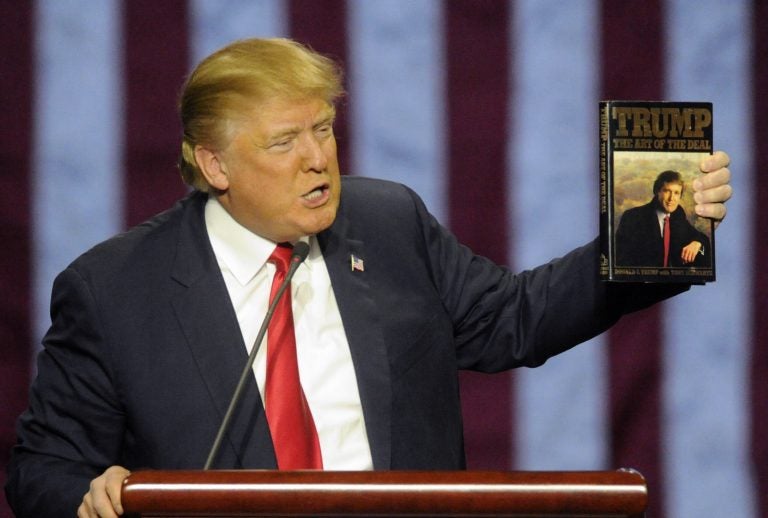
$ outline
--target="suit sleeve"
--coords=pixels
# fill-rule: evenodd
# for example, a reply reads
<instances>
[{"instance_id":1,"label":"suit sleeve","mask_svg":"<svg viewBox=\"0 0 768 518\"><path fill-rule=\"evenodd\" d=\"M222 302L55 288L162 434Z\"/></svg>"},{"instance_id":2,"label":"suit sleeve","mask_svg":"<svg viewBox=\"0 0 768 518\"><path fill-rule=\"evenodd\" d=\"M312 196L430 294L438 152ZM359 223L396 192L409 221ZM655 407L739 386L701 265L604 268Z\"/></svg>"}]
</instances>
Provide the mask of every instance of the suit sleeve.
<instances>
[{"instance_id":1,"label":"suit sleeve","mask_svg":"<svg viewBox=\"0 0 768 518\"><path fill-rule=\"evenodd\" d=\"M701 243L701 253L697 255L696 259L694 262L694 266L710 266L711 262L712 252L711 243L708 237L689 222L686 220L687 227L689 233L688 242L697 241Z\"/></svg>"},{"instance_id":2,"label":"suit sleeve","mask_svg":"<svg viewBox=\"0 0 768 518\"><path fill-rule=\"evenodd\" d=\"M599 244L597 240L534 269L515 274L483 257L475 255L435 221L417 200L431 270L442 300L453 321L459 367L488 372L494 372L520 366L538 367L549 358L605 331L624 314L643 308L685 290L688 286L604 283L599 278Z\"/></svg>"},{"instance_id":3,"label":"suit sleeve","mask_svg":"<svg viewBox=\"0 0 768 518\"><path fill-rule=\"evenodd\" d=\"M615 235L616 264L624 266L637 266L645 264L653 264L653 261L648 259L649 249L649 238L648 233L644 231L643 216L647 214L642 206L625 211L621 217Z\"/></svg>"},{"instance_id":4,"label":"suit sleeve","mask_svg":"<svg viewBox=\"0 0 768 518\"><path fill-rule=\"evenodd\" d=\"M100 329L97 307L87 285L75 269L71 267L59 275L54 285L51 308L52 326L44 338L43 347L38 359L38 375L31 388L29 409L21 416L18 425L18 443L14 448L8 470L7 497L17 517L37 517L74 516L91 480L118 459L125 424L111 379L109 362L104 353L105 338Z\"/></svg>"}]
</instances>

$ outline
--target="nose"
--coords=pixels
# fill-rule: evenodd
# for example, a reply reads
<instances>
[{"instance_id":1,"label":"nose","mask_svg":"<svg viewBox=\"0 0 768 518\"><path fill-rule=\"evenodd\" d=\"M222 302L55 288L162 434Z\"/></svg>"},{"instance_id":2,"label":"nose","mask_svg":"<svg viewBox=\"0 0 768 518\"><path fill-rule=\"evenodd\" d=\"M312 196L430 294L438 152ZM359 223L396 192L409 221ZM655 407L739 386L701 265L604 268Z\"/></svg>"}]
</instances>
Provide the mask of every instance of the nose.
<instances>
[{"instance_id":1,"label":"nose","mask_svg":"<svg viewBox=\"0 0 768 518\"><path fill-rule=\"evenodd\" d=\"M302 170L305 172L321 172L325 170L328 164L328 159L321 143L312 132L304 137L301 146Z\"/></svg>"}]
</instances>

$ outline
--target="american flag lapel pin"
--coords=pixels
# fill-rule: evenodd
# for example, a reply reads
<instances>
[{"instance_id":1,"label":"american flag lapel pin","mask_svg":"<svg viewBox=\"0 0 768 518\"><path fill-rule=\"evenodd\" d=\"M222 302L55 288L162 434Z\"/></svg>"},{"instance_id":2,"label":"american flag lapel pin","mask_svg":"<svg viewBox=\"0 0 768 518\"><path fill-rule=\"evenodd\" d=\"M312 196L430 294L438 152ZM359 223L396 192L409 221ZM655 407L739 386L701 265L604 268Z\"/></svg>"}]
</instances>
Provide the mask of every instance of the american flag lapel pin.
<instances>
[{"instance_id":1,"label":"american flag lapel pin","mask_svg":"<svg viewBox=\"0 0 768 518\"><path fill-rule=\"evenodd\" d=\"M364 264L363 259L353 254L350 255L351 267L351 271L355 271L364 272Z\"/></svg>"}]
</instances>

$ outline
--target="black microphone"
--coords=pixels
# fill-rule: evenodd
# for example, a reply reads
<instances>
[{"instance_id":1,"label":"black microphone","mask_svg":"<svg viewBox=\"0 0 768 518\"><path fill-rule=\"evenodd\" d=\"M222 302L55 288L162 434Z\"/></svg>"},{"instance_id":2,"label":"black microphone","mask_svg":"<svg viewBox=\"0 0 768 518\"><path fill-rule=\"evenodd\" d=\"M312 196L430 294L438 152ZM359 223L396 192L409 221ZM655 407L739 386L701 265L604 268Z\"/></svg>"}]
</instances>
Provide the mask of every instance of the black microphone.
<instances>
[{"instance_id":1,"label":"black microphone","mask_svg":"<svg viewBox=\"0 0 768 518\"><path fill-rule=\"evenodd\" d=\"M243 371L241 375L217 434L203 469L209 470L219 450L224 436L228 428L235 409L241 399L244 388L248 380L253 376L252 367L261 344L276 307L284 292L290 284L291 280L299 266L306 258L309 252L309 245L301 240L294 246L290 261L290 265L287 273L267 311Z\"/></svg>"}]
</instances>

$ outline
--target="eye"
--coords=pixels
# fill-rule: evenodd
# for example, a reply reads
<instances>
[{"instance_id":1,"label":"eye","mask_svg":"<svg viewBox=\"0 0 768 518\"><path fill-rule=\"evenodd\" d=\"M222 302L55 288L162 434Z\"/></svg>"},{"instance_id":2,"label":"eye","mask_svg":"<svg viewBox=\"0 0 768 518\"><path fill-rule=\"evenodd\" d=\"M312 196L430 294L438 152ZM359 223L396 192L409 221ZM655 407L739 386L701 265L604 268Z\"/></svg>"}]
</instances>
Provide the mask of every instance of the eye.
<instances>
[{"instance_id":1,"label":"eye","mask_svg":"<svg viewBox=\"0 0 768 518\"><path fill-rule=\"evenodd\" d=\"M276 152L282 152L290 150L292 148L294 140L293 138L284 138L277 141L270 143L267 147L268 150Z\"/></svg>"},{"instance_id":2,"label":"eye","mask_svg":"<svg viewBox=\"0 0 768 518\"><path fill-rule=\"evenodd\" d=\"M323 123L315 127L314 130L316 134L319 138L327 138L333 134L333 128L332 123L328 122L327 123Z\"/></svg>"}]
</instances>

